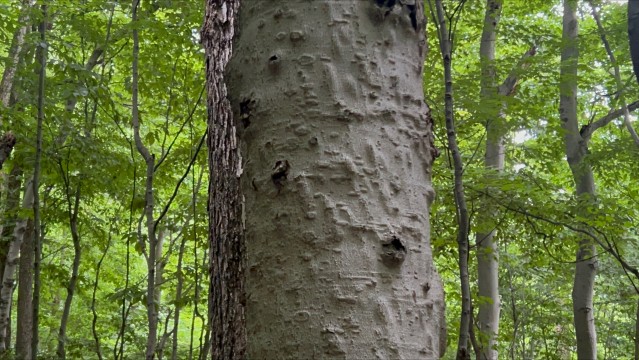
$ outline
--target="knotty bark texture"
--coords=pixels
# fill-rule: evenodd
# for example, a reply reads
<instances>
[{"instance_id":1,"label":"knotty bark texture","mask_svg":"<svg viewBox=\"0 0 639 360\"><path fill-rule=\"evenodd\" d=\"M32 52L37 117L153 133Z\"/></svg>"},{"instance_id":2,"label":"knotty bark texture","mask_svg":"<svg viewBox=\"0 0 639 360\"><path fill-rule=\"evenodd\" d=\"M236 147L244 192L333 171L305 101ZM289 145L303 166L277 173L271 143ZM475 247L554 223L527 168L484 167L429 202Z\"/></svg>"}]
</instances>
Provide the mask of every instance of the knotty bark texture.
<instances>
[{"instance_id":1,"label":"knotty bark texture","mask_svg":"<svg viewBox=\"0 0 639 360\"><path fill-rule=\"evenodd\" d=\"M435 195L430 180L434 150L429 110L423 99L422 68L425 48L423 9L420 1L343 0L339 1L249 1L241 3L239 30L228 72L229 96L237 127L243 161L241 188L245 198L244 213L247 262L246 279L247 357L257 359L366 358L434 359L445 350L444 302L441 281L433 265L429 237L429 206ZM236 197L221 197L227 190L212 182L211 191L235 211L239 210ZM231 122L226 128L218 125L213 129L228 129L231 139L213 145L236 156ZM225 179L233 185L237 174L230 171ZM225 218L219 221L240 221L237 211L234 218Z\"/></svg>"},{"instance_id":2,"label":"knotty bark texture","mask_svg":"<svg viewBox=\"0 0 639 360\"><path fill-rule=\"evenodd\" d=\"M242 220L242 198L240 192L241 159L237 143L235 122L227 95L224 72L233 50L233 40L239 0L207 0L202 39L206 54L208 122L209 174L209 225L210 261L209 266L210 278L209 311L210 341L213 359L240 359L245 357L246 341L245 323L244 268L244 252ZM253 358L264 358L262 355ZM266 298L262 301L270 301Z\"/></svg>"}]
</instances>

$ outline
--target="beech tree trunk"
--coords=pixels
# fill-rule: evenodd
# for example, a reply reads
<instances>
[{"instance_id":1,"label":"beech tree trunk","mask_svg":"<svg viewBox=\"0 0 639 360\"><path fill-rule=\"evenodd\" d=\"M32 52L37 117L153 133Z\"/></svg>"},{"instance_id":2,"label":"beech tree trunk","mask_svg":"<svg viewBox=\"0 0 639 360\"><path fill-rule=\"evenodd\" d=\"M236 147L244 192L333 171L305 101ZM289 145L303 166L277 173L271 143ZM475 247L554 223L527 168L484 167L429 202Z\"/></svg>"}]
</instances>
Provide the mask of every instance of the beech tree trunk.
<instances>
[{"instance_id":1,"label":"beech tree trunk","mask_svg":"<svg viewBox=\"0 0 639 360\"><path fill-rule=\"evenodd\" d=\"M499 252L494 238L496 231L495 209L486 205L484 209L478 212L478 222L481 227L476 233L477 256L477 269L478 273L477 282L478 297L477 306L479 310L477 318L479 352L476 358L484 360L496 360L498 355L496 339L498 334L500 309L499 282ZM498 96L496 81L495 50L496 29L498 25L502 8L502 0L487 0L483 29L480 46L480 56L482 72L481 83L481 97L484 108L488 110L485 121L486 131L486 149L484 161L484 165L487 171L503 171L505 156L504 138L505 128L501 110L501 101Z\"/></svg>"},{"instance_id":2,"label":"beech tree trunk","mask_svg":"<svg viewBox=\"0 0 639 360\"><path fill-rule=\"evenodd\" d=\"M577 195L582 205L583 211L587 211L588 204L594 199L595 193L594 175L590 166L585 160L585 156L588 152L588 137L582 137L578 126L577 105L577 68L579 55L578 50L578 21L576 13L577 0L563 0L563 25L560 85L560 115L561 125L564 131L565 152L573 175ZM597 359L597 341L595 328L593 303L594 283L597 266L597 257L594 240L584 237L579 240L576 259L574 283L572 292L574 323L577 342L577 355L579 359Z\"/></svg>"},{"instance_id":3,"label":"beech tree trunk","mask_svg":"<svg viewBox=\"0 0 639 360\"><path fill-rule=\"evenodd\" d=\"M334 1L247 1L241 7L239 30L228 72L229 98L235 122L216 123L214 130L226 134L226 142L214 143L212 159L237 159L235 132L240 140L242 162L224 163L231 171L216 175L226 182L211 181L211 193L226 193L240 175L241 196L219 197L232 212L214 219L245 227L246 251L246 325L248 358L290 359L311 358L384 358L431 359L441 356L445 348L443 287L432 261L429 234L429 206L434 196L430 175L434 152L431 119L423 98L422 69L425 48L423 11L421 1L386 2L357 0ZM233 24L228 17L232 4L212 9L230 35ZM211 57L212 41L205 40L209 70L220 57ZM241 263L237 248L226 248L231 259ZM229 237L228 233L211 243L212 252ZM224 93L214 93L225 106ZM225 150L230 157L217 158ZM217 274L212 271L212 281L218 281Z\"/></svg>"}]
</instances>

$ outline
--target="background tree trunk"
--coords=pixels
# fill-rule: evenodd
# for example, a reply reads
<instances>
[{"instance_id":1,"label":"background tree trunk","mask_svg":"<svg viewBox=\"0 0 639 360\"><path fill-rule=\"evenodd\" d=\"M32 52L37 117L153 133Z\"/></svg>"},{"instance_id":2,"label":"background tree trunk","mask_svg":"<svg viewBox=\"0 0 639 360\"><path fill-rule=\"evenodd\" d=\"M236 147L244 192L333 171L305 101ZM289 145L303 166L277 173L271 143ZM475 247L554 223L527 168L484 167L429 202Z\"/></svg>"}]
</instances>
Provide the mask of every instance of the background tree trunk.
<instances>
[{"instance_id":1,"label":"background tree trunk","mask_svg":"<svg viewBox=\"0 0 639 360\"><path fill-rule=\"evenodd\" d=\"M66 342L66 331L72 303L78 278L81 255L80 235L78 229L78 218L80 199L80 185L79 183L74 195L74 200L72 204L70 189L70 179L66 178L65 183L68 209L69 225L71 232L74 251L74 255L72 264L71 275L67 285L67 294L64 305L59 330L56 354L59 359L66 359L66 353L65 346Z\"/></svg>"},{"instance_id":2,"label":"background tree trunk","mask_svg":"<svg viewBox=\"0 0 639 360\"><path fill-rule=\"evenodd\" d=\"M443 288L432 261L429 234L429 207L434 195L430 177L434 151L429 110L424 102L421 75L425 47L422 4L395 3L392 9L377 5L377 1L345 0L321 2L282 2L250 1L242 4L240 29L229 71L229 97L236 117L243 158L241 185L245 200L244 211L247 259L247 354L249 358L344 358L365 357L431 359L440 356L445 348Z\"/></svg>"},{"instance_id":3,"label":"background tree trunk","mask_svg":"<svg viewBox=\"0 0 639 360\"><path fill-rule=\"evenodd\" d=\"M16 343L15 349L17 358L22 359L32 359L31 353L32 319L33 275L34 242L33 220L28 218L27 225L27 230L23 239L20 254L18 280L17 314Z\"/></svg>"},{"instance_id":4,"label":"background tree trunk","mask_svg":"<svg viewBox=\"0 0 639 360\"><path fill-rule=\"evenodd\" d=\"M22 0L22 13L19 20L20 26L13 35L9 53L6 59L2 78L0 81L0 103L5 107L9 107L15 75L17 71L23 46L25 42L25 38L28 31L31 26L29 16L33 4L33 0Z\"/></svg>"},{"instance_id":5,"label":"background tree trunk","mask_svg":"<svg viewBox=\"0 0 639 360\"><path fill-rule=\"evenodd\" d=\"M639 0L628 0L627 18L628 20L628 36L631 59L633 64L633 70L637 81L639 84Z\"/></svg>"},{"instance_id":6,"label":"background tree trunk","mask_svg":"<svg viewBox=\"0 0 639 360\"><path fill-rule=\"evenodd\" d=\"M454 194L456 214L457 230L458 260L461 296L461 311L456 360L470 360L470 353L469 346L471 341L476 344L473 338L472 318L473 314L472 307L468 265L469 255L469 215L464 190L463 171L464 167L457 141L455 126L452 67L452 42L451 24L452 20L446 14L441 0L436 0L433 8L432 1L428 1L432 15L437 20L440 49L444 70L444 80L445 118L448 147L452 156L454 172ZM474 349L477 353L477 345Z\"/></svg>"},{"instance_id":7,"label":"background tree trunk","mask_svg":"<svg viewBox=\"0 0 639 360\"><path fill-rule=\"evenodd\" d=\"M495 219L495 209L486 205L485 209L478 212L478 222L482 228L478 230L476 235L477 253L477 289L479 298L477 302L478 312L477 320L479 349L477 359L490 360L496 360L498 355L496 347L496 339L499 327L500 302L499 289L499 253L494 238L496 231L497 219ZM504 137L505 125L500 113L501 101L498 96L496 81L495 49L496 29L498 25L502 8L502 0L487 0L483 29L480 46L480 56L482 72L481 83L481 99L483 108L491 111L485 115L486 133L486 148L484 164L488 171L503 171L505 156Z\"/></svg>"},{"instance_id":8,"label":"background tree trunk","mask_svg":"<svg viewBox=\"0 0 639 360\"><path fill-rule=\"evenodd\" d=\"M15 280L16 270L19 260L19 252L21 247L22 241L27 229L27 218L20 220L15 227L13 239L10 244L5 264L5 268L3 273L2 290L0 293L0 352L4 353L7 350L5 346L6 343L7 329L10 325L9 321L10 317L11 306ZM23 200L23 208L28 209L32 208L34 199L32 182L30 181L25 184L25 194Z\"/></svg>"},{"instance_id":9,"label":"background tree trunk","mask_svg":"<svg viewBox=\"0 0 639 360\"><path fill-rule=\"evenodd\" d=\"M34 263L33 272L34 276L33 285L33 293L32 306L33 310L32 319L31 352L33 357L38 357L39 335L39 320L41 288L41 281L40 277L42 253L41 229L39 192L42 150L42 131L44 119L44 109L45 87L46 70L47 50L46 46L47 10L47 5L45 1L41 6L42 19L39 24L38 28L40 36L40 45L36 53L38 63L39 61L37 115L36 146L33 182L34 203L33 207L34 215Z\"/></svg>"},{"instance_id":10,"label":"background tree trunk","mask_svg":"<svg viewBox=\"0 0 639 360\"><path fill-rule=\"evenodd\" d=\"M595 188L593 172L589 164L585 161L585 157L588 152L588 138L583 138L578 127L577 104L577 68L579 55L578 48L578 20L576 14L577 0L563 0L563 20L560 91L560 117L561 125L564 130L564 137L566 156L572 172L576 188L577 195L584 212L595 197ZM579 359L597 359L597 340L594 319L593 298L597 259L594 240L583 237L579 242L576 260L574 281L572 295L575 332L577 341L577 355Z\"/></svg>"}]
</instances>

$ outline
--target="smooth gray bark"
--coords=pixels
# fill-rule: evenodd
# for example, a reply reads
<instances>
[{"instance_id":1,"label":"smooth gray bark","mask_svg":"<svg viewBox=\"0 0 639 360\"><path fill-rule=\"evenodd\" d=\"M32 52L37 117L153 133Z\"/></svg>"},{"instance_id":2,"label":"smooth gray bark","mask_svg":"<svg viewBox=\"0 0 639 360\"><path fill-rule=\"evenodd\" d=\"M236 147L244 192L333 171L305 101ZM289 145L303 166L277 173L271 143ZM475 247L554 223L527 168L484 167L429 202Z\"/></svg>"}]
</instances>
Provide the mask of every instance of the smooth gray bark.
<instances>
[{"instance_id":1,"label":"smooth gray bark","mask_svg":"<svg viewBox=\"0 0 639 360\"><path fill-rule=\"evenodd\" d=\"M588 149L588 138L584 138L579 131L577 109L577 68L579 55L578 48L578 21L576 12L577 0L563 0L563 21L560 84L560 119L564 134L565 150L568 162L572 172L579 201L583 202L583 211L587 211L588 204L595 198L595 187L592 169L585 159ZM597 267L597 257L594 240L583 236L579 241L576 259L575 272L572 295L574 322L577 344L577 355L579 359L597 359L597 340L594 319L593 299L594 283Z\"/></svg>"},{"instance_id":2,"label":"smooth gray bark","mask_svg":"<svg viewBox=\"0 0 639 360\"><path fill-rule=\"evenodd\" d=\"M246 282L247 358L291 359L310 358L377 358L430 359L439 357L445 349L443 286L432 262L429 233L429 207L434 195L430 177L435 150L432 144L432 121L423 98L422 68L425 46L422 2L396 2L391 9L376 5L376 1L346 0L338 1L247 1L241 5L239 36L229 68L229 98L234 111L243 159L241 173L247 260Z\"/></svg>"},{"instance_id":3,"label":"smooth gray bark","mask_svg":"<svg viewBox=\"0 0 639 360\"><path fill-rule=\"evenodd\" d=\"M477 306L479 310L477 317L479 351L477 359L493 360L497 359L496 339L499 327L500 303L498 275L499 259L498 249L494 239L496 222L494 209L485 205L484 209L478 212L478 223L483 225L483 230L476 233L477 257L477 288L479 297ZM486 133L486 151L484 161L484 165L487 171L503 171L505 155L504 139L505 127L501 112L501 102L498 96L496 81L495 56L495 47L496 31L500 18L502 6L502 0L487 0L483 29L480 46L480 58L482 71L481 84L481 93L482 105L488 112L485 119Z\"/></svg>"}]
</instances>

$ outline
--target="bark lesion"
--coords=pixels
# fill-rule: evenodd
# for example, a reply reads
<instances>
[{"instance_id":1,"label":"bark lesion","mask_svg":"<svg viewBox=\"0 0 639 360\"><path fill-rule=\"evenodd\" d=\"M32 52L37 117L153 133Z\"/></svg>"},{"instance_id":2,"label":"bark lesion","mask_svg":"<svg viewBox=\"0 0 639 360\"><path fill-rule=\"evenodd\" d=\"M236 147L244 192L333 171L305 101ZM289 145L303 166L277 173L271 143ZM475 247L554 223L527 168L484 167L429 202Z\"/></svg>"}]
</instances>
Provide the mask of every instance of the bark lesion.
<instances>
[{"instance_id":1,"label":"bark lesion","mask_svg":"<svg viewBox=\"0 0 639 360\"><path fill-rule=\"evenodd\" d=\"M406 256L407 250L403 242L396 235L392 235L390 240L382 245L382 252L381 256L384 263L385 264L390 267L394 267L398 266L402 264Z\"/></svg>"},{"instance_id":2,"label":"bark lesion","mask_svg":"<svg viewBox=\"0 0 639 360\"><path fill-rule=\"evenodd\" d=\"M393 12L396 11L407 14L412 27L416 33L420 33L424 25L424 18L422 9L421 9L419 1L413 0L374 0L377 7L381 10L382 20L385 20L388 15Z\"/></svg>"},{"instance_id":3,"label":"bark lesion","mask_svg":"<svg viewBox=\"0 0 639 360\"><path fill-rule=\"evenodd\" d=\"M290 168L290 164L288 160L277 160L273 169L271 176L273 183L277 189L277 193L279 194L284 185L284 183L287 179L289 172Z\"/></svg>"}]
</instances>

